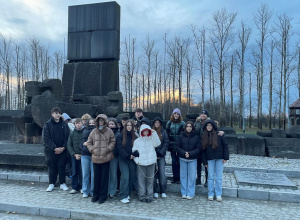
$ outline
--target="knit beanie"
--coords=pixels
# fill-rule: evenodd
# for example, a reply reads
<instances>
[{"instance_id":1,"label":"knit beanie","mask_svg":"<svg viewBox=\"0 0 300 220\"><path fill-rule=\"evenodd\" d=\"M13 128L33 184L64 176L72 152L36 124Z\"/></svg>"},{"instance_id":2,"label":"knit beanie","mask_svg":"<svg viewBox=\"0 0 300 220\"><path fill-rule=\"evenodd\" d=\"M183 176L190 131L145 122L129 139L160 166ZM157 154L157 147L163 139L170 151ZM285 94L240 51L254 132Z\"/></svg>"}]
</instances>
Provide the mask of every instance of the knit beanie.
<instances>
[{"instance_id":1,"label":"knit beanie","mask_svg":"<svg viewBox=\"0 0 300 220\"><path fill-rule=\"evenodd\" d=\"M201 115L202 114L208 115L206 116L209 117L209 113L208 110L204 109L201 111Z\"/></svg>"},{"instance_id":2,"label":"knit beanie","mask_svg":"<svg viewBox=\"0 0 300 220\"><path fill-rule=\"evenodd\" d=\"M175 109L174 109L172 114L177 113L181 116L181 113L179 109L177 108Z\"/></svg>"}]
</instances>

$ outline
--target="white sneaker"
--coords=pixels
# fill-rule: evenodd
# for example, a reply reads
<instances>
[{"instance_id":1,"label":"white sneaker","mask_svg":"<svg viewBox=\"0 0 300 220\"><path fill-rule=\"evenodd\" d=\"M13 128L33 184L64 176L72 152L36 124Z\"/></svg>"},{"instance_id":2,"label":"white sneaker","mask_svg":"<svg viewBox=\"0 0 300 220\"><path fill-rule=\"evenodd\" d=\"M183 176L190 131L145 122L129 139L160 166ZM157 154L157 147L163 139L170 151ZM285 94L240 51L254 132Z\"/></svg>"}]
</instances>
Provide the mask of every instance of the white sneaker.
<instances>
[{"instance_id":1,"label":"white sneaker","mask_svg":"<svg viewBox=\"0 0 300 220\"><path fill-rule=\"evenodd\" d=\"M65 183L64 183L60 185L60 189L61 189L65 191L69 190L68 189L68 188Z\"/></svg>"},{"instance_id":2,"label":"white sneaker","mask_svg":"<svg viewBox=\"0 0 300 220\"><path fill-rule=\"evenodd\" d=\"M208 196L208 200L211 201L213 201L213 196Z\"/></svg>"},{"instance_id":3,"label":"white sneaker","mask_svg":"<svg viewBox=\"0 0 300 220\"><path fill-rule=\"evenodd\" d=\"M83 197L84 198L88 198L88 195L87 194L83 194L82 198Z\"/></svg>"},{"instance_id":4,"label":"white sneaker","mask_svg":"<svg viewBox=\"0 0 300 220\"><path fill-rule=\"evenodd\" d=\"M158 193L154 193L153 197L156 198L160 197L159 196Z\"/></svg>"},{"instance_id":5,"label":"white sneaker","mask_svg":"<svg viewBox=\"0 0 300 220\"><path fill-rule=\"evenodd\" d=\"M130 196L129 196L125 199L130 200Z\"/></svg>"},{"instance_id":6,"label":"white sneaker","mask_svg":"<svg viewBox=\"0 0 300 220\"><path fill-rule=\"evenodd\" d=\"M161 194L162 198L166 198L168 196L164 193Z\"/></svg>"},{"instance_id":7,"label":"white sneaker","mask_svg":"<svg viewBox=\"0 0 300 220\"><path fill-rule=\"evenodd\" d=\"M222 197L221 196L217 196L216 199L217 201L221 202L222 201Z\"/></svg>"},{"instance_id":8,"label":"white sneaker","mask_svg":"<svg viewBox=\"0 0 300 220\"><path fill-rule=\"evenodd\" d=\"M51 192L54 188L54 184L49 184L49 185L46 191L49 192Z\"/></svg>"},{"instance_id":9,"label":"white sneaker","mask_svg":"<svg viewBox=\"0 0 300 220\"><path fill-rule=\"evenodd\" d=\"M81 188L80 193L83 194L83 190Z\"/></svg>"},{"instance_id":10,"label":"white sneaker","mask_svg":"<svg viewBox=\"0 0 300 220\"><path fill-rule=\"evenodd\" d=\"M131 202L127 199L129 198L123 198L125 199L119 200L124 204Z\"/></svg>"},{"instance_id":11,"label":"white sneaker","mask_svg":"<svg viewBox=\"0 0 300 220\"><path fill-rule=\"evenodd\" d=\"M186 195L186 199L190 200L194 198L193 197L187 196Z\"/></svg>"},{"instance_id":12,"label":"white sneaker","mask_svg":"<svg viewBox=\"0 0 300 220\"><path fill-rule=\"evenodd\" d=\"M188 197L186 195L182 195L182 199L186 199Z\"/></svg>"},{"instance_id":13,"label":"white sneaker","mask_svg":"<svg viewBox=\"0 0 300 220\"><path fill-rule=\"evenodd\" d=\"M68 193L73 194L75 194L77 191L74 189L73 189Z\"/></svg>"}]
</instances>

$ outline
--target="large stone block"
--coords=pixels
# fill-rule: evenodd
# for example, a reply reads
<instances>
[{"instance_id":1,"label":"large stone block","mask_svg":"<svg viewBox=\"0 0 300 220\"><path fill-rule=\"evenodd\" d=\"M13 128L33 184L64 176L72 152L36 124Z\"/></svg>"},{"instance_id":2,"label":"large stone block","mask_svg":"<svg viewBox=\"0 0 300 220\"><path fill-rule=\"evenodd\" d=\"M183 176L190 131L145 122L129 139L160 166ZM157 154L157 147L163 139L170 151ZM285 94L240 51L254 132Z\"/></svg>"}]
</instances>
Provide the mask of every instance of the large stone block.
<instances>
[{"instance_id":1,"label":"large stone block","mask_svg":"<svg viewBox=\"0 0 300 220\"><path fill-rule=\"evenodd\" d=\"M256 135L246 135L242 134L244 135L239 135L238 154L248 155L259 156L264 156L266 155L265 150L265 143L264 138L261 137Z\"/></svg>"},{"instance_id":2,"label":"large stone block","mask_svg":"<svg viewBox=\"0 0 300 220\"><path fill-rule=\"evenodd\" d=\"M272 130L271 128L272 137L275 138L286 138L286 131L282 129L277 129L273 128Z\"/></svg>"},{"instance_id":3,"label":"large stone block","mask_svg":"<svg viewBox=\"0 0 300 220\"><path fill-rule=\"evenodd\" d=\"M268 201L269 199L269 192L267 191L260 191L252 189L238 188L238 197L241 198L246 199L259 200L263 200Z\"/></svg>"},{"instance_id":4,"label":"large stone block","mask_svg":"<svg viewBox=\"0 0 300 220\"><path fill-rule=\"evenodd\" d=\"M257 131L256 133L258 136L265 137L272 137L272 133L270 132L261 131Z\"/></svg>"},{"instance_id":5,"label":"large stone block","mask_svg":"<svg viewBox=\"0 0 300 220\"><path fill-rule=\"evenodd\" d=\"M218 130L223 131L225 131L223 132L227 135L228 134L236 134L236 132L234 128L232 127L222 127L218 128Z\"/></svg>"},{"instance_id":6,"label":"large stone block","mask_svg":"<svg viewBox=\"0 0 300 220\"><path fill-rule=\"evenodd\" d=\"M269 157L282 158L296 159L300 159L300 145L298 146L267 146L268 154Z\"/></svg>"},{"instance_id":7,"label":"large stone block","mask_svg":"<svg viewBox=\"0 0 300 220\"><path fill-rule=\"evenodd\" d=\"M106 3L102 3L86 5L72 6L69 7L68 42L68 60L76 61L77 60L88 60L111 59L119 60L120 36L120 6L115 2L108 2Z\"/></svg>"},{"instance_id":8,"label":"large stone block","mask_svg":"<svg viewBox=\"0 0 300 220\"><path fill-rule=\"evenodd\" d=\"M17 140L17 135L19 134L14 123L10 122L0 122L0 140Z\"/></svg>"},{"instance_id":9,"label":"large stone block","mask_svg":"<svg viewBox=\"0 0 300 220\"><path fill-rule=\"evenodd\" d=\"M295 202L299 203L300 201L300 193L295 193L283 192L273 191L268 192L270 193L270 201L274 201L289 202Z\"/></svg>"},{"instance_id":10,"label":"large stone block","mask_svg":"<svg viewBox=\"0 0 300 220\"><path fill-rule=\"evenodd\" d=\"M300 140L296 138L272 138L266 137L264 139L267 147L268 146L300 146Z\"/></svg>"},{"instance_id":11,"label":"large stone block","mask_svg":"<svg viewBox=\"0 0 300 220\"><path fill-rule=\"evenodd\" d=\"M228 145L229 151L229 153L236 154L238 154L238 143L239 145L238 136L236 135L232 135L228 134L230 135L225 135L225 139Z\"/></svg>"}]
</instances>

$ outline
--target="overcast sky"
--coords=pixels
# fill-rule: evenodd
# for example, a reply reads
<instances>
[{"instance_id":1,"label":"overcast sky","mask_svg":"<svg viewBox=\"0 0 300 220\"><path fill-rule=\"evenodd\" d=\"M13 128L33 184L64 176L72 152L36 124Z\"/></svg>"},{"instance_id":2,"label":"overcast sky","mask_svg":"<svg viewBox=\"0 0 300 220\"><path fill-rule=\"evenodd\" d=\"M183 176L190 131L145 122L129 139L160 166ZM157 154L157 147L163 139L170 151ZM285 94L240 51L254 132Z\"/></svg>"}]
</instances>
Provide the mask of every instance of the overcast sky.
<instances>
[{"instance_id":1,"label":"overcast sky","mask_svg":"<svg viewBox=\"0 0 300 220\"><path fill-rule=\"evenodd\" d=\"M121 0L117 3L121 6L121 41L126 36L130 35L138 39L143 39L148 34L157 39L161 39L166 32L169 36L176 35L183 35L189 31L187 27L191 24L197 24L198 26L207 25L212 16L213 12L224 7L229 11L234 12L238 12L238 20L243 19L251 23L253 20L253 14L262 3L268 3L274 14L279 14L285 12L294 17L294 21L299 23L299 0L271 0L267 1L253 0L154 0ZM67 36L68 6L101 2L105 1L75 0L8 0L10 1L1 0L0 27L0 33L13 39L20 42L30 38L35 37L46 43L50 42L55 47L63 48L64 37L67 42Z\"/></svg>"}]
</instances>

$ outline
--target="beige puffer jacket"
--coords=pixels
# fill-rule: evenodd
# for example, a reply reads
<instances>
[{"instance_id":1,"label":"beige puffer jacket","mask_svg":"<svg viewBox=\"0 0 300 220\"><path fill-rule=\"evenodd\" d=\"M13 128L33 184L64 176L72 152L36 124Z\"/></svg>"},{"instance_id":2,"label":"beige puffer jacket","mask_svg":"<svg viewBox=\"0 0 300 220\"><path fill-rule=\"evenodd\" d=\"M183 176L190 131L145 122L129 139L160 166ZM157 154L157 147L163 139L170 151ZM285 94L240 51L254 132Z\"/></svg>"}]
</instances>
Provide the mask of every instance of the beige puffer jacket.
<instances>
[{"instance_id":1,"label":"beige puffer jacket","mask_svg":"<svg viewBox=\"0 0 300 220\"><path fill-rule=\"evenodd\" d=\"M103 114L99 114L96 119L96 127L90 134L87 141L88 144L87 147L92 154L92 162L95 163L100 164L108 162L114 159L113 150L115 146L116 140L115 142L115 137L113 131L109 128L106 126L108 125L107 116ZM99 130L99 120L100 118L104 119L104 122L103 129Z\"/></svg>"}]
</instances>

